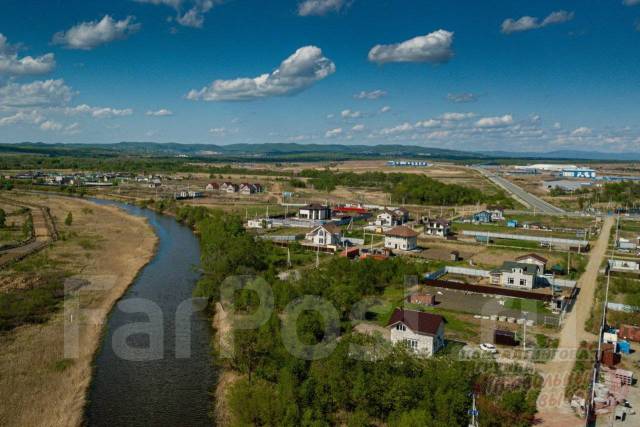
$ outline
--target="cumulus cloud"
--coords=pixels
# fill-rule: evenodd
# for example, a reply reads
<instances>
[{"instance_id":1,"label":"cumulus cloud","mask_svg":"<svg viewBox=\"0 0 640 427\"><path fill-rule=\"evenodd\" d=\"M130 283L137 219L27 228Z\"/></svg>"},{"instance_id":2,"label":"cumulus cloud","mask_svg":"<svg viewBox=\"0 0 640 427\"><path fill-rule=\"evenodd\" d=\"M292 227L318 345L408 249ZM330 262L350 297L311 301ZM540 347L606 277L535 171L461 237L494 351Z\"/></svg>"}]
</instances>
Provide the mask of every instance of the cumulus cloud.
<instances>
[{"instance_id":1,"label":"cumulus cloud","mask_svg":"<svg viewBox=\"0 0 640 427\"><path fill-rule=\"evenodd\" d=\"M359 111L355 111L348 109L346 109L340 112L342 118L347 119L360 118L363 114Z\"/></svg>"},{"instance_id":2,"label":"cumulus cloud","mask_svg":"<svg viewBox=\"0 0 640 427\"><path fill-rule=\"evenodd\" d=\"M516 20L509 18L502 22L501 31L505 34L511 34L515 32L522 32L545 27L551 25L563 23L572 20L574 17L574 12L570 12L562 10L554 11L541 21L536 17L524 16Z\"/></svg>"},{"instance_id":3,"label":"cumulus cloud","mask_svg":"<svg viewBox=\"0 0 640 427\"><path fill-rule=\"evenodd\" d=\"M343 129L341 128L335 128L333 129L327 130L325 134L325 138L334 138L339 136L343 133Z\"/></svg>"},{"instance_id":4,"label":"cumulus cloud","mask_svg":"<svg viewBox=\"0 0 640 427\"><path fill-rule=\"evenodd\" d=\"M362 91L354 95L354 98L359 99L375 100L383 97L387 95L387 92L383 90L379 90L367 91Z\"/></svg>"},{"instance_id":5,"label":"cumulus cloud","mask_svg":"<svg viewBox=\"0 0 640 427\"><path fill-rule=\"evenodd\" d=\"M479 96L477 94L471 93L461 93L457 94L449 93L447 96L447 100L454 103L469 103L477 101Z\"/></svg>"},{"instance_id":6,"label":"cumulus cloud","mask_svg":"<svg viewBox=\"0 0 640 427\"><path fill-rule=\"evenodd\" d=\"M513 119L512 115L508 114L503 116L491 117L485 117L480 119L476 121L475 126L481 128L486 128L506 126L513 124Z\"/></svg>"},{"instance_id":7,"label":"cumulus cloud","mask_svg":"<svg viewBox=\"0 0 640 427\"><path fill-rule=\"evenodd\" d=\"M386 113L390 111L391 111L391 107L389 106L384 106L380 109L380 113Z\"/></svg>"},{"instance_id":8,"label":"cumulus cloud","mask_svg":"<svg viewBox=\"0 0 640 427\"><path fill-rule=\"evenodd\" d=\"M461 121L475 116L475 114L471 112L467 113L447 112L449 113L444 113L440 118L446 121Z\"/></svg>"},{"instance_id":9,"label":"cumulus cloud","mask_svg":"<svg viewBox=\"0 0 640 427\"><path fill-rule=\"evenodd\" d=\"M26 84L9 83L4 86L0 86L0 106L10 107L58 106L65 104L70 101L74 94L71 88L66 85L62 79L37 81Z\"/></svg>"},{"instance_id":10,"label":"cumulus cloud","mask_svg":"<svg viewBox=\"0 0 640 427\"><path fill-rule=\"evenodd\" d=\"M14 76L46 74L53 70L56 64L54 53L49 53L36 57L30 56L18 57L18 47L10 45L5 35L0 33L0 75L10 75Z\"/></svg>"},{"instance_id":11,"label":"cumulus cloud","mask_svg":"<svg viewBox=\"0 0 640 427\"><path fill-rule=\"evenodd\" d=\"M587 127L578 127L571 132L571 136L586 136L591 134L593 130Z\"/></svg>"},{"instance_id":12,"label":"cumulus cloud","mask_svg":"<svg viewBox=\"0 0 640 427\"><path fill-rule=\"evenodd\" d=\"M298 15L303 16L322 16L332 12L338 12L342 9L348 7L350 3L346 0L306 0L298 4Z\"/></svg>"},{"instance_id":13,"label":"cumulus cloud","mask_svg":"<svg viewBox=\"0 0 640 427\"><path fill-rule=\"evenodd\" d=\"M135 17L129 16L123 20L115 21L110 15L106 15L99 21L83 22L72 27L69 30L56 33L53 37L53 43L64 46L69 49L90 50L102 45L118 40L122 40L137 32L140 29L141 25L135 22Z\"/></svg>"},{"instance_id":14,"label":"cumulus cloud","mask_svg":"<svg viewBox=\"0 0 640 427\"><path fill-rule=\"evenodd\" d=\"M171 7L176 10L176 14L175 21L182 26L197 28L202 28L204 23L205 15L207 13L217 5L221 3L224 0L134 0L140 3L146 3L156 5L162 5Z\"/></svg>"},{"instance_id":15,"label":"cumulus cloud","mask_svg":"<svg viewBox=\"0 0 640 427\"><path fill-rule=\"evenodd\" d=\"M110 118L130 116L133 114L133 110L130 108L123 109L119 109L108 107L93 107L86 104L82 104L74 107L70 107L65 109L65 114L73 116L74 115L87 114L95 118L101 119Z\"/></svg>"},{"instance_id":16,"label":"cumulus cloud","mask_svg":"<svg viewBox=\"0 0 640 427\"><path fill-rule=\"evenodd\" d=\"M160 109L155 111L151 110L147 111L145 114L148 116L160 117L173 115L173 111L166 109Z\"/></svg>"},{"instance_id":17,"label":"cumulus cloud","mask_svg":"<svg viewBox=\"0 0 640 427\"><path fill-rule=\"evenodd\" d=\"M352 127L352 131L356 132L360 132L365 130L365 126L362 124L357 124Z\"/></svg>"},{"instance_id":18,"label":"cumulus cloud","mask_svg":"<svg viewBox=\"0 0 640 427\"><path fill-rule=\"evenodd\" d=\"M35 110L27 111L21 110L12 115L3 117L0 118L0 127L18 124L22 123L31 124L38 124L42 123L45 119L43 115L39 111Z\"/></svg>"},{"instance_id":19,"label":"cumulus cloud","mask_svg":"<svg viewBox=\"0 0 640 427\"><path fill-rule=\"evenodd\" d=\"M278 68L271 72L254 78L239 78L228 80L216 80L210 85L198 90L191 90L186 97L191 100L218 101L244 101L275 96L282 96L296 93L327 77L335 72L335 64L329 59L323 56L321 49L315 46L306 46L299 49L280 64Z\"/></svg>"},{"instance_id":20,"label":"cumulus cloud","mask_svg":"<svg viewBox=\"0 0 640 427\"><path fill-rule=\"evenodd\" d=\"M58 131L63 129L63 125L59 123L52 120L47 120L40 124L40 128L44 131Z\"/></svg>"},{"instance_id":21,"label":"cumulus cloud","mask_svg":"<svg viewBox=\"0 0 640 427\"><path fill-rule=\"evenodd\" d=\"M371 62L375 62L381 64L391 62L414 62L445 63L449 61L453 56L452 46L454 33L441 29L426 35L415 37L411 39L397 44L381 45L374 46L370 51L368 57Z\"/></svg>"},{"instance_id":22,"label":"cumulus cloud","mask_svg":"<svg viewBox=\"0 0 640 427\"><path fill-rule=\"evenodd\" d=\"M382 135L392 135L394 134L408 132L414 129L414 126L407 122L406 122L399 125L393 127L380 129L379 133Z\"/></svg>"}]
</instances>

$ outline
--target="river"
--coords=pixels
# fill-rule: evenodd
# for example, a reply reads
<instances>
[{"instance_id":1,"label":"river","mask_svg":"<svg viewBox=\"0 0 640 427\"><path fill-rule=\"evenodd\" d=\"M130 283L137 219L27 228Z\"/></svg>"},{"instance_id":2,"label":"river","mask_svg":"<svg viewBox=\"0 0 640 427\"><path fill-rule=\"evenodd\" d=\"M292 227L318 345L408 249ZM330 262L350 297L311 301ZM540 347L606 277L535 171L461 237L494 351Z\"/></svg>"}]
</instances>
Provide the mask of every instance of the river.
<instances>
[{"instance_id":1,"label":"river","mask_svg":"<svg viewBox=\"0 0 640 427\"><path fill-rule=\"evenodd\" d=\"M96 204L119 206L130 214L147 218L159 238L157 252L149 264L140 273L119 302L132 305L132 309L124 311L117 304L109 315L103 340L96 356L93 376L85 416L88 426L212 426L209 415L212 401L210 394L215 384L215 372L212 366L210 321L205 311L197 311L198 304L190 302L193 289L200 275L197 271L200 259L199 243L191 230L171 218L146 209L114 201L93 199ZM157 348L158 352L149 360L136 361L121 357L124 350L135 348L143 353L151 348ZM176 312L183 312L178 308L196 311L191 315L179 317L185 321L176 320ZM133 325L141 325L149 330L122 334ZM161 319L152 323L149 319Z\"/></svg>"}]
</instances>

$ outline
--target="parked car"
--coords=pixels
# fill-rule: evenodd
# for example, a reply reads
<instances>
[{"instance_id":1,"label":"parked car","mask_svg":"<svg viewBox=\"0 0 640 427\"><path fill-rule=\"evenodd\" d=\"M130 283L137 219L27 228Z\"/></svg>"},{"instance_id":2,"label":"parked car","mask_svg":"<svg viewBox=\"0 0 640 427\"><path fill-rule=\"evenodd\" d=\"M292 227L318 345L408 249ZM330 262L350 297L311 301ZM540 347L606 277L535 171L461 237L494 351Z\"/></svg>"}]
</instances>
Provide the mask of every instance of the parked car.
<instances>
[{"instance_id":1,"label":"parked car","mask_svg":"<svg viewBox=\"0 0 640 427\"><path fill-rule=\"evenodd\" d=\"M481 344L480 345L480 349L485 352L492 354L496 354L497 352L496 346L490 343L483 343Z\"/></svg>"}]
</instances>

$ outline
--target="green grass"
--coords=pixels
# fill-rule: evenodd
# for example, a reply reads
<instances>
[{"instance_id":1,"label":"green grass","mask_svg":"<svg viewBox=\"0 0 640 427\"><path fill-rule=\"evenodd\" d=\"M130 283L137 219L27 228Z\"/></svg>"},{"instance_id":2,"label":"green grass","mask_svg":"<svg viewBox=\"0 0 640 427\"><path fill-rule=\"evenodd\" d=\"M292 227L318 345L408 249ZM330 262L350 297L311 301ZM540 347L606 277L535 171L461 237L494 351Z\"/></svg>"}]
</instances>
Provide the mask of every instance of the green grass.
<instances>
[{"instance_id":1,"label":"green grass","mask_svg":"<svg viewBox=\"0 0 640 427\"><path fill-rule=\"evenodd\" d=\"M0 294L0 331L10 330L25 323L42 323L46 321L54 311L56 311L64 296L64 275L60 273L56 274L48 274L44 280L46 281L33 289L18 290Z\"/></svg>"},{"instance_id":2,"label":"green grass","mask_svg":"<svg viewBox=\"0 0 640 427\"><path fill-rule=\"evenodd\" d=\"M56 372L60 372L60 373L65 371L70 367L74 365L75 361L76 360L66 358L56 361L51 367L52 371Z\"/></svg>"},{"instance_id":3,"label":"green grass","mask_svg":"<svg viewBox=\"0 0 640 427\"><path fill-rule=\"evenodd\" d=\"M551 309L550 311L542 301L528 300L517 298L506 298L505 301L504 307L510 309L520 311L525 311L533 313L548 314L552 314Z\"/></svg>"},{"instance_id":4,"label":"green grass","mask_svg":"<svg viewBox=\"0 0 640 427\"><path fill-rule=\"evenodd\" d=\"M493 239L493 245L512 247L516 248L537 249L541 248L539 242L511 239Z\"/></svg>"}]
</instances>

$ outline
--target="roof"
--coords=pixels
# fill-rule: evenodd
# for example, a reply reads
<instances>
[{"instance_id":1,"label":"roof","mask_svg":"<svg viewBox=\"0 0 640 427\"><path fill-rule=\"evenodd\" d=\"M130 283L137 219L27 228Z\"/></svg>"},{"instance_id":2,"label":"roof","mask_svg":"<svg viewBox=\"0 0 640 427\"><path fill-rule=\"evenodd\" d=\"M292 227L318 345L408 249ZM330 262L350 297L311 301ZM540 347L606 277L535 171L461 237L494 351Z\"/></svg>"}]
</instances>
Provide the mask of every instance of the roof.
<instances>
[{"instance_id":1,"label":"roof","mask_svg":"<svg viewBox=\"0 0 640 427\"><path fill-rule=\"evenodd\" d=\"M491 272L509 272L515 268L519 268L523 269L523 272L527 274L535 274L538 270L538 266L534 264L521 263L509 261L507 261L498 269Z\"/></svg>"},{"instance_id":2,"label":"roof","mask_svg":"<svg viewBox=\"0 0 640 427\"><path fill-rule=\"evenodd\" d=\"M400 237L404 238L417 237L418 233L411 229L411 228L404 226L397 226L385 232L385 236Z\"/></svg>"},{"instance_id":3,"label":"roof","mask_svg":"<svg viewBox=\"0 0 640 427\"><path fill-rule=\"evenodd\" d=\"M341 233L341 229L340 227L333 223L328 223L321 226L321 227L333 234L337 234Z\"/></svg>"},{"instance_id":4,"label":"roof","mask_svg":"<svg viewBox=\"0 0 640 427\"><path fill-rule=\"evenodd\" d=\"M300 208L301 209L307 209L320 210L329 209L329 207L328 206L324 206L319 204L313 203L314 204L309 204Z\"/></svg>"},{"instance_id":5,"label":"roof","mask_svg":"<svg viewBox=\"0 0 640 427\"><path fill-rule=\"evenodd\" d=\"M445 226L450 226L451 222L448 220L443 218L431 219L430 218L426 221L430 224L437 224L447 227Z\"/></svg>"},{"instance_id":6,"label":"roof","mask_svg":"<svg viewBox=\"0 0 640 427\"><path fill-rule=\"evenodd\" d=\"M396 308L393 313L387 325L389 327L399 322L403 323L413 331L417 333L432 335L436 335L441 324L445 322L442 316L429 313L407 310Z\"/></svg>"},{"instance_id":7,"label":"roof","mask_svg":"<svg viewBox=\"0 0 640 427\"><path fill-rule=\"evenodd\" d=\"M531 258L535 259L541 262L546 264L548 261L547 259L541 256L534 253L530 253L516 258L516 261L519 261L524 259Z\"/></svg>"}]
</instances>

